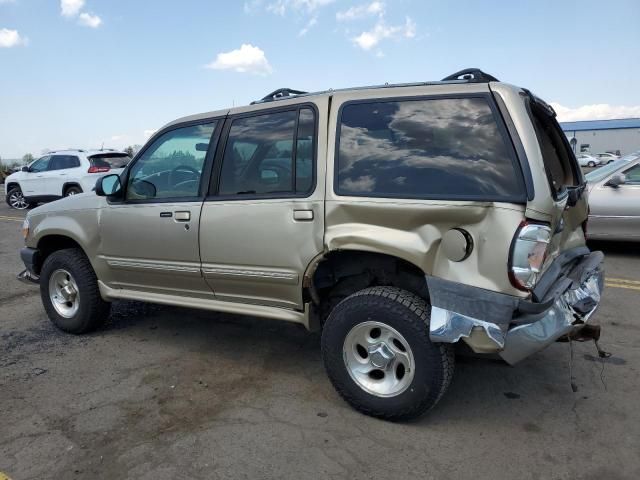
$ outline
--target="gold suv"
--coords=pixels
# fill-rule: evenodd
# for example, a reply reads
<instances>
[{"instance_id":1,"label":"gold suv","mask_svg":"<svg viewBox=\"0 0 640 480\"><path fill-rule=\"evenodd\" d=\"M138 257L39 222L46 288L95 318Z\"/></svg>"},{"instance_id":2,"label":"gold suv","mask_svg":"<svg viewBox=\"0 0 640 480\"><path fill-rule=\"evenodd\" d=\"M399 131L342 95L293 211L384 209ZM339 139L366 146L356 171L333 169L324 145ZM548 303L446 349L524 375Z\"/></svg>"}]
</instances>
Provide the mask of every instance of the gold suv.
<instances>
[{"instance_id":1,"label":"gold suv","mask_svg":"<svg viewBox=\"0 0 640 480\"><path fill-rule=\"evenodd\" d=\"M597 336L599 329L587 324L598 305L603 285L602 252L590 252L585 243L588 212L584 178L552 108L527 90L503 83L477 69L467 69L435 82L357 88L311 93L281 89L248 106L189 116L169 123L152 137L121 174L104 176L94 190L30 210L24 225L26 247L20 252L27 269L19 277L39 283L44 307L54 324L66 332L82 333L98 327L109 314L109 301L129 299L290 321L322 332L322 354L329 378L347 402L364 413L392 420L415 417L437 404L454 374L454 344L462 341L477 353L498 354L511 365L559 339Z\"/></svg>"}]
</instances>

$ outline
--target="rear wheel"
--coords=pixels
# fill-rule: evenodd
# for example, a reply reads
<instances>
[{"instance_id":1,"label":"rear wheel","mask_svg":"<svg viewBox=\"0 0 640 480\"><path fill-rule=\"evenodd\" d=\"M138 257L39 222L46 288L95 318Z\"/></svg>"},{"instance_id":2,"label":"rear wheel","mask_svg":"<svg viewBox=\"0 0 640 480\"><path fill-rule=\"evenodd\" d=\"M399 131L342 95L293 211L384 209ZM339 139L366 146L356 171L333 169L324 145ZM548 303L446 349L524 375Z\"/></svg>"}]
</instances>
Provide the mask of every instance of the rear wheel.
<instances>
[{"instance_id":1,"label":"rear wheel","mask_svg":"<svg viewBox=\"0 0 640 480\"><path fill-rule=\"evenodd\" d=\"M404 290L392 287L370 287L347 297L332 311L324 326L322 337L322 355L329 378L340 395L356 409L366 414L390 420L401 420L417 417L433 407L446 391L452 377L454 368L454 358L452 346L448 344L432 343L429 338L429 306L419 297Z\"/></svg>"},{"instance_id":2,"label":"rear wheel","mask_svg":"<svg viewBox=\"0 0 640 480\"><path fill-rule=\"evenodd\" d=\"M83 252L78 249L65 249L54 252L45 260L40 277L40 291L43 304L49 318L61 330L71 333L80 334L96 329L107 319L110 309L110 303L106 302L101 298L95 273L89 261Z\"/></svg>"},{"instance_id":3,"label":"rear wheel","mask_svg":"<svg viewBox=\"0 0 640 480\"><path fill-rule=\"evenodd\" d=\"M69 186L65 191L64 195L65 197L75 195L83 192L82 191L80 188L81 187L73 186Z\"/></svg>"},{"instance_id":4,"label":"rear wheel","mask_svg":"<svg viewBox=\"0 0 640 480\"><path fill-rule=\"evenodd\" d=\"M587 166L592 168L595 167L595 162L591 161L589 161L587 165Z\"/></svg>"}]
</instances>

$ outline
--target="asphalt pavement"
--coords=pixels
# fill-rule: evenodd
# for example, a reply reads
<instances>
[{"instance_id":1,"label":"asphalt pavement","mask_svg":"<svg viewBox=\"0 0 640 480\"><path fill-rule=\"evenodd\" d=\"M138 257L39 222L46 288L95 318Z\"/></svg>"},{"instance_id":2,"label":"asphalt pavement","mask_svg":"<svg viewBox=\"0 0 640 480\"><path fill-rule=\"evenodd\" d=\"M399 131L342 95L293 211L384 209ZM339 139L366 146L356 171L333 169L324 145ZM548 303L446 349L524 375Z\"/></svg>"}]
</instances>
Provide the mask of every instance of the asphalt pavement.
<instances>
[{"instance_id":1,"label":"asphalt pavement","mask_svg":"<svg viewBox=\"0 0 640 480\"><path fill-rule=\"evenodd\" d=\"M596 244L606 253L607 286L597 318L604 328L600 346L612 356L600 360L593 343L574 343L571 357L569 345L559 343L513 367L494 360L458 357L452 387L432 412L411 423L391 423L369 418L352 410L334 391L324 373L319 350L319 337L296 325L260 319L128 302L115 303L110 321L101 330L85 336L67 335L55 329L44 314L37 287L16 282L15 276L22 268L18 253L22 243L20 227L24 214L1 204L0 217L0 471L13 479L264 479L410 478L607 479L640 479L640 375L639 322L640 300L640 248L632 244ZM577 389L572 391L570 374Z\"/></svg>"}]
</instances>

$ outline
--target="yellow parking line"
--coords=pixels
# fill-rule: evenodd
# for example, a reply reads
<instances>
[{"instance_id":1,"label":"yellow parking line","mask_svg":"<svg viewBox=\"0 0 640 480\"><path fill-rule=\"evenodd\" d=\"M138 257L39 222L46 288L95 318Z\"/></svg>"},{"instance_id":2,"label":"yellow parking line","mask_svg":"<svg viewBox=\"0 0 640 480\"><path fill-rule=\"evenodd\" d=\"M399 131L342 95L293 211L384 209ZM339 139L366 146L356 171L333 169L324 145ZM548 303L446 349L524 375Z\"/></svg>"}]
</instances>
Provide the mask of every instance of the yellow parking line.
<instances>
[{"instance_id":1,"label":"yellow parking line","mask_svg":"<svg viewBox=\"0 0 640 480\"><path fill-rule=\"evenodd\" d=\"M636 285L640 285L640 281L636 280L625 279L615 278L606 277L605 281L609 281L617 283L627 283Z\"/></svg>"},{"instance_id":2,"label":"yellow parking line","mask_svg":"<svg viewBox=\"0 0 640 480\"><path fill-rule=\"evenodd\" d=\"M640 291L640 285L629 285L625 284L609 283L605 282L605 287L616 288L629 289L636 290Z\"/></svg>"},{"instance_id":3,"label":"yellow parking line","mask_svg":"<svg viewBox=\"0 0 640 480\"><path fill-rule=\"evenodd\" d=\"M24 221L24 218L17 217L1 216L0 214L0 220L6 220L20 222Z\"/></svg>"}]
</instances>

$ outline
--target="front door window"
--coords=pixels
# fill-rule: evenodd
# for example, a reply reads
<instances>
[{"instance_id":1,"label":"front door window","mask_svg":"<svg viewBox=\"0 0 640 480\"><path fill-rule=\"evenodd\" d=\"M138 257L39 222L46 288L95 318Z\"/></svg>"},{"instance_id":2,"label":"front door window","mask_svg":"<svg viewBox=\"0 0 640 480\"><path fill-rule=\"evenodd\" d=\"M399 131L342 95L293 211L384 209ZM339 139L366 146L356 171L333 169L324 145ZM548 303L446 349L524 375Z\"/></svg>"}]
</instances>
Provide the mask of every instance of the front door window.
<instances>
[{"instance_id":1,"label":"front door window","mask_svg":"<svg viewBox=\"0 0 640 480\"><path fill-rule=\"evenodd\" d=\"M159 137L145 151L132 167L127 181L126 200L178 199L187 200L199 197L202 176L205 159L216 124L216 122L184 127L169 131Z\"/></svg>"}]
</instances>

